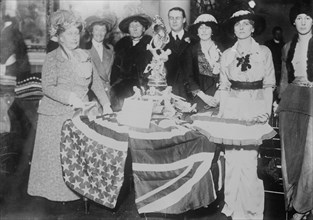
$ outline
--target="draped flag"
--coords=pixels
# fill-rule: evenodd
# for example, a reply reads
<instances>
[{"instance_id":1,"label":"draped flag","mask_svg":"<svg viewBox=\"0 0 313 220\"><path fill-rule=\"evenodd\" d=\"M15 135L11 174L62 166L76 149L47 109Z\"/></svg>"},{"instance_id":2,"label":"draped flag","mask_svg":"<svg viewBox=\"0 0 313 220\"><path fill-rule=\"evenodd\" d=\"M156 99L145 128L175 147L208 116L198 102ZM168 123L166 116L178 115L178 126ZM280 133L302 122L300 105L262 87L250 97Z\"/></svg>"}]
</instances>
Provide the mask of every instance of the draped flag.
<instances>
[{"instance_id":1,"label":"draped flag","mask_svg":"<svg viewBox=\"0 0 313 220\"><path fill-rule=\"evenodd\" d=\"M124 179L124 167L127 154L128 144L128 132L127 128L109 120L101 119L93 121L86 117L77 117L71 120L68 120L64 123L61 134L61 159L64 181L70 188L83 196L110 208L114 208Z\"/></svg>"},{"instance_id":2,"label":"draped flag","mask_svg":"<svg viewBox=\"0 0 313 220\"><path fill-rule=\"evenodd\" d=\"M215 149L215 144L209 142L207 138L199 133L182 126L175 126L161 127L156 123L150 125L150 129L130 129L129 134L129 147L131 151L133 172L136 198L135 202L139 213L156 213L179 214L191 210L206 206L216 199L212 174L210 169Z\"/></svg>"},{"instance_id":3,"label":"draped flag","mask_svg":"<svg viewBox=\"0 0 313 220\"><path fill-rule=\"evenodd\" d=\"M208 138L212 142L220 144L231 145L242 145L240 146L249 145L262 145L263 140L270 139L276 135L276 133L272 127L267 123L259 123L252 121L248 121L244 120L214 117L212 117L210 112L203 113L198 113L191 116L192 121L193 119L192 127L200 132Z\"/></svg>"}]
</instances>

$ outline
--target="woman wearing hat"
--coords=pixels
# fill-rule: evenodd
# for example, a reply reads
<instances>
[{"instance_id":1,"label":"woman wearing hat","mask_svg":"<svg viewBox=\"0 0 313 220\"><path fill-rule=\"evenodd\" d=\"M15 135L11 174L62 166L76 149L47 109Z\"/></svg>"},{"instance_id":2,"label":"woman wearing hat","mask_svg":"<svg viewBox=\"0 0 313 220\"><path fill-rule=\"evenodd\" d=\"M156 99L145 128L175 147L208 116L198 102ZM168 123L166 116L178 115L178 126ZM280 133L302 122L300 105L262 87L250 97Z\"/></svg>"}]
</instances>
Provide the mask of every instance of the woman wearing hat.
<instances>
[{"instance_id":1,"label":"woman wearing hat","mask_svg":"<svg viewBox=\"0 0 313 220\"><path fill-rule=\"evenodd\" d=\"M110 98L110 81L111 69L114 59L114 51L113 46L106 42L108 33L111 31L114 25L114 21L109 19L101 18L97 16L91 16L86 19L86 25L87 33L91 36L89 41L87 42L86 47L90 52L91 58L93 63L99 74L106 92Z\"/></svg>"},{"instance_id":2,"label":"woman wearing hat","mask_svg":"<svg viewBox=\"0 0 313 220\"><path fill-rule=\"evenodd\" d=\"M33 196L41 196L53 201L68 201L80 199L79 197L67 187L63 179L60 158L60 137L61 129L64 122L72 117L76 108L83 108L88 99L87 93L91 83L91 88L96 95L105 112L110 112L110 104L100 80L99 76L93 70L90 55L85 51L78 48L81 31L83 27L81 19L70 11L64 10L60 10L53 13L50 17L50 35L58 37L59 47L46 55L42 71L42 86L44 95L40 103L38 110L39 115L36 135L30 172L28 188L28 193Z\"/></svg>"},{"instance_id":3,"label":"woman wearing hat","mask_svg":"<svg viewBox=\"0 0 313 220\"><path fill-rule=\"evenodd\" d=\"M279 124L282 150L282 170L285 193L286 205L286 211L294 210L295 212L292 219L296 220L305 218L305 214L310 216L306 219L313 219L313 123L313 39L312 35L313 21L313 7L307 3L297 3L291 8L289 16L291 24L294 26L297 32L293 39L284 46L283 51L282 79L280 89L281 101L278 108L280 125Z\"/></svg>"},{"instance_id":4,"label":"woman wearing hat","mask_svg":"<svg viewBox=\"0 0 313 220\"><path fill-rule=\"evenodd\" d=\"M198 42L189 46L185 52L184 61L184 75L186 78L186 84L187 94L190 94L191 101L197 103L197 110L203 110L204 106L210 105L211 106L216 106L216 101L213 97L217 89L217 84L219 80L221 51L215 42L213 37L217 35L218 27L217 20L210 14L203 14L198 17L190 28L190 32L198 39Z\"/></svg>"},{"instance_id":5,"label":"woman wearing hat","mask_svg":"<svg viewBox=\"0 0 313 220\"><path fill-rule=\"evenodd\" d=\"M225 204L222 211L226 216L230 216L234 219L263 219L264 203L264 193L263 182L257 177L257 167L258 147L262 140L273 137L274 133L272 128L268 124L268 120L271 113L272 105L272 93L275 86L275 76L272 58L270 50L265 46L260 45L255 41L253 37L261 32L265 26L265 22L263 18L252 11L248 5L243 4L239 5L234 5L231 16L225 23L226 30L237 39L233 46L223 52L221 60L221 66L219 94L220 107L218 115L224 119L234 119L247 124L251 125L251 131L242 133L240 129L236 131L239 135L245 137L243 141L233 140L224 143L225 149ZM229 131L222 131L226 133Z\"/></svg>"},{"instance_id":6,"label":"woman wearing hat","mask_svg":"<svg viewBox=\"0 0 313 220\"><path fill-rule=\"evenodd\" d=\"M147 46L153 37L144 34L145 32L150 26L152 22L149 16L138 14L126 18L121 21L119 25L120 30L127 35L118 41L115 46L115 59L112 67L111 80L112 90L111 88L112 96L112 107L114 111L120 111L122 106L124 98L134 95L133 86L141 87L147 85L147 74L143 74L145 69L152 59L152 56L149 50L147 50Z\"/></svg>"}]
</instances>

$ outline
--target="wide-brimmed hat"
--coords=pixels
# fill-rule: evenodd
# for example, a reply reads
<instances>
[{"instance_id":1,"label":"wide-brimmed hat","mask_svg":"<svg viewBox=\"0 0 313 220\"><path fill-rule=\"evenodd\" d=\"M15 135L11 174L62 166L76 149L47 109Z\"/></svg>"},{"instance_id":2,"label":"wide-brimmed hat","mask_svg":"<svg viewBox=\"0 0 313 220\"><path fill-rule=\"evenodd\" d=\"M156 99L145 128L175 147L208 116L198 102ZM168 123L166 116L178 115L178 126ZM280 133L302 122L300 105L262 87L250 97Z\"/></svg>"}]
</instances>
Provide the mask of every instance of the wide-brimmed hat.
<instances>
[{"instance_id":1,"label":"wide-brimmed hat","mask_svg":"<svg viewBox=\"0 0 313 220\"><path fill-rule=\"evenodd\" d=\"M195 36L197 36L198 32L198 28L203 24L204 24L207 26L211 27L212 31L212 34L217 34L218 30L218 22L216 18L211 14L200 14L202 15L198 16L192 25L190 25L189 29L191 34Z\"/></svg>"},{"instance_id":2,"label":"wide-brimmed hat","mask_svg":"<svg viewBox=\"0 0 313 220\"><path fill-rule=\"evenodd\" d=\"M231 35L235 34L234 33L234 26L237 22L241 20L248 19L254 21L254 35L258 35L264 31L266 26L266 22L263 16L260 15L255 13L246 2L242 2L238 4L235 4L230 8L228 12L230 16L224 21L223 26L225 30L225 32Z\"/></svg>"},{"instance_id":3,"label":"wide-brimmed hat","mask_svg":"<svg viewBox=\"0 0 313 220\"><path fill-rule=\"evenodd\" d=\"M107 17L94 16L90 16L85 19L86 25L86 30L90 33L92 33L93 26L96 25L105 25L108 33L109 32L112 31L116 24L116 18L111 16L112 17L107 16Z\"/></svg>"},{"instance_id":4,"label":"wide-brimmed hat","mask_svg":"<svg viewBox=\"0 0 313 220\"><path fill-rule=\"evenodd\" d=\"M82 19L78 14L73 12L74 11L62 10L57 10L57 11L51 14L49 18L49 32L51 37L56 36L57 36L64 31L72 26L74 26L78 27L80 31L83 29L84 25L84 23Z\"/></svg>"},{"instance_id":5,"label":"wide-brimmed hat","mask_svg":"<svg viewBox=\"0 0 313 220\"><path fill-rule=\"evenodd\" d=\"M119 29L124 33L129 33L129 26L131 22L136 21L140 23L146 30L150 27L152 23L152 19L147 15L143 14L136 14L138 15L133 15L125 18L121 21L119 25Z\"/></svg>"},{"instance_id":6,"label":"wide-brimmed hat","mask_svg":"<svg viewBox=\"0 0 313 220\"><path fill-rule=\"evenodd\" d=\"M298 15L301 14L305 14L313 18L313 8L311 3L309 2L311 1L304 2L306 1L301 1L296 3L295 4L290 10L289 14L289 18L292 25L294 25L295 20Z\"/></svg>"}]
</instances>

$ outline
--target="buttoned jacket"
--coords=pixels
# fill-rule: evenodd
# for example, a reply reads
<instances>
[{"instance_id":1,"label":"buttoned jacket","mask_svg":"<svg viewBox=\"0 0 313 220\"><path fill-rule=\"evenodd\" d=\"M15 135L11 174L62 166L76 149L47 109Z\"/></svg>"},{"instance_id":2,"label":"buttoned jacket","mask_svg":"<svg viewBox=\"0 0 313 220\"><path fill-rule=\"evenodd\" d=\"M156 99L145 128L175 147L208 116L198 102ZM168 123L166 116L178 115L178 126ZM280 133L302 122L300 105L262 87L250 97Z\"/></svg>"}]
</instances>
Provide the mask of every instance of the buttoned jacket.
<instances>
[{"instance_id":1,"label":"buttoned jacket","mask_svg":"<svg viewBox=\"0 0 313 220\"><path fill-rule=\"evenodd\" d=\"M59 115L74 112L73 108L69 104L69 98L71 93L75 93L77 97L84 101L88 101L87 93L90 87L93 91L97 97L99 101L102 106L110 102L102 85L101 80L93 65L93 70L92 74L88 77L79 76L76 71L77 67L75 63L67 59L62 55L62 51L61 46L46 55L46 58L43 65L42 74L42 87L44 95L41 101L38 109L38 113L49 115Z\"/></svg>"},{"instance_id":2,"label":"buttoned jacket","mask_svg":"<svg viewBox=\"0 0 313 220\"><path fill-rule=\"evenodd\" d=\"M93 45L89 51L94 65L98 72L101 79L102 83L104 87L107 92L110 90L110 79L112 66L114 59L114 50L112 45L105 45L107 46L103 46L103 51L102 62L99 55L95 47Z\"/></svg>"}]
</instances>

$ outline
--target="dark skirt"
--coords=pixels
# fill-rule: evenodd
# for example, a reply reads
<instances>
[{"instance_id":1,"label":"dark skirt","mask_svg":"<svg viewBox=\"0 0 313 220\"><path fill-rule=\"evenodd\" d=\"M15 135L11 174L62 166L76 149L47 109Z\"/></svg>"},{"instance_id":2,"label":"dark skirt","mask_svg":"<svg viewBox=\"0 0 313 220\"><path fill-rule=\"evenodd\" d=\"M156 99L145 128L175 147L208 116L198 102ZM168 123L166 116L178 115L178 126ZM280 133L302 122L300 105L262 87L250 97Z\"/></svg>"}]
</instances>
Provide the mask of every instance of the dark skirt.
<instances>
[{"instance_id":1,"label":"dark skirt","mask_svg":"<svg viewBox=\"0 0 313 220\"><path fill-rule=\"evenodd\" d=\"M280 130L282 153L282 169L284 184L286 203L286 209L289 207L293 207L297 212L304 213L313 209L313 147L313 119L312 115L313 107L313 102L312 95L313 88L296 86L297 85L289 85L283 94L278 111L279 112Z\"/></svg>"}]
</instances>

